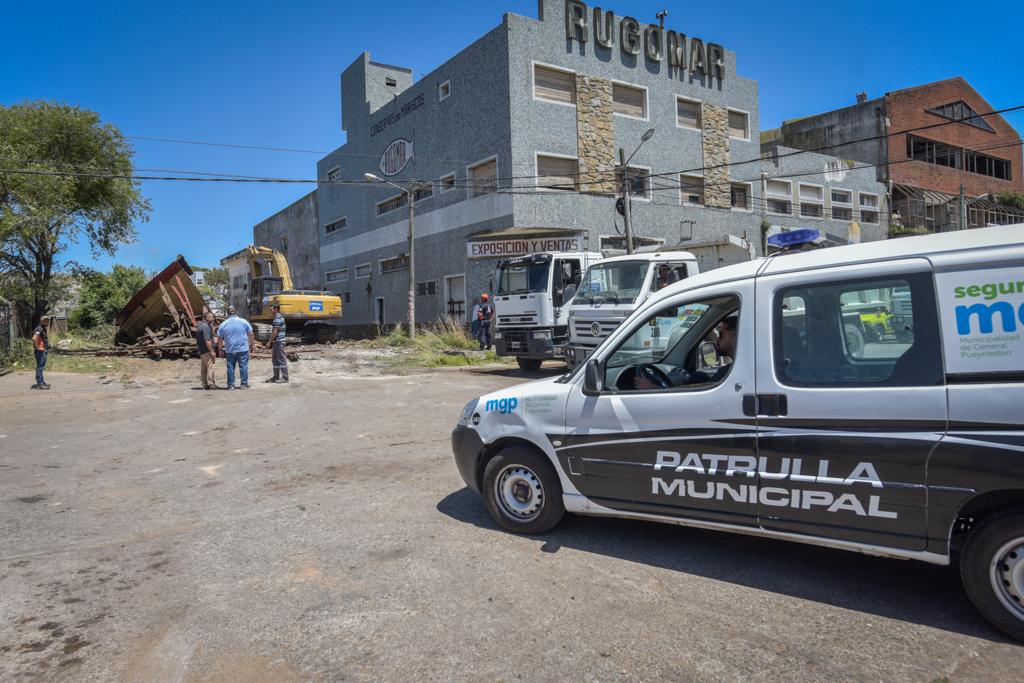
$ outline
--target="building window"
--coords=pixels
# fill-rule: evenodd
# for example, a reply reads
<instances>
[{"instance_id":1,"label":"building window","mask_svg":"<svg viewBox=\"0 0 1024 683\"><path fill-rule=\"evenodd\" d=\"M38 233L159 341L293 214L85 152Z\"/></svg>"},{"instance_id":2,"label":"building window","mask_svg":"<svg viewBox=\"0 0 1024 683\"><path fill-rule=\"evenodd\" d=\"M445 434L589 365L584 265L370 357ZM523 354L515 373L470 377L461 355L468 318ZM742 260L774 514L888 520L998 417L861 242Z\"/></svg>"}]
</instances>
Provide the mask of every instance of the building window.
<instances>
[{"instance_id":1,"label":"building window","mask_svg":"<svg viewBox=\"0 0 1024 683\"><path fill-rule=\"evenodd\" d=\"M340 177L340 167L336 166L328 171L326 177L329 182L337 181Z\"/></svg>"},{"instance_id":2,"label":"building window","mask_svg":"<svg viewBox=\"0 0 1024 683\"><path fill-rule=\"evenodd\" d=\"M440 185L440 192L445 192L454 189L456 181L456 177L454 173L443 176L439 181Z\"/></svg>"},{"instance_id":3,"label":"building window","mask_svg":"<svg viewBox=\"0 0 1024 683\"><path fill-rule=\"evenodd\" d=\"M343 217L329 223L325 224L325 234L330 234L334 232L339 231L345 228L347 224L347 217Z\"/></svg>"},{"instance_id":4,"label":"building window","mask_svg":"<svg viewBox=\"0 0 1024 683\"><path fill-rule=\"evenodd\" d=\"M1012 178L1010 161L993 157L973 151L967 150L965 154L966 170L970 172L979 174L1003 180L1011 180Z\"/></svg>"},{"instance_id":5,"label":"building window","mask_svg":"<svg viewBox=\"0 0 1024 683\"><path fill-rule=\"evenodd\" d=\"M612 111L616 114L647 120L647 93L645 89L638 87L620 83L613 83L612 90Z\"/></svg>"},{"instance_id":6,"label":"building window","mask_svg":"<svg viewBox=\"0 0 1024 683\"><path fill-rule=\"evenodd\" d=\"M677 98L677 126L680 127L701 130L701 102Z\"/></svg>"},{"instance_id":7,"label":"building window","mask_svg":"<svg viewBox=\"0 0 1024 683\"><path fill-rule=\"evenodd\" d=\"M908 158L942 166L959 169L963 168L962 150L958 147L912 135L907 135L907 154Z\"/></svg>"},{"instance_id":8,"label":"building window","mask_svg":"<svg viewBox=\"0 0 1024 683\"><path fill-rule=\"evenodd\" d=\"M651 199L651 186L650 169L642 167L628 167L627 171L630 187L630 193L632 197L647 200ZM621 187L623 180L623 174L620 168L616 172L616 177L617 187Z\"/></svg>"},{"instance_id":9,"label":"building window","mask_svg":"<svg viewBox=\"0 0 1024 683\"><path fill-rule=\"evenodd\" d=\"M397 256L385 259L379 260L379 273L384 274L404 270L408 268L409 262L408 254L399 254Z\"/></svg>"},{"instance_id":10,"label":"building window","mask_svg":"<svg viewBox=\"0 0 1024 683\"><path fill-rule=\"evenodd\" d=\"M730 137L749 140L749 119L748 114L740 111L728 110L728 127Z\"/></svg>"},{"instance_id":11,"label":"building window","mask_svg":"<svg viewBox=\"0 0 1024 683\"><path fill-rule=\"evenodd\" d=\"M831 191L831 217L836 220L851 221L853 216L852 207L852 191L833 188Z\"/></svg>"},{"instance_id":12,"label":"building window","mask_svg":"<svg viewBox=\"0 0 1024 683\"><path fill-rule=\"evenodd\" d=\"M991 125L963 100L954 102L927 109L926 111L941 117L976 127L991 132L997 132Z\"/></svg>"},{"instance_id":13,"label":"building window","mask_svg":"<svg viewBox=\"0 0 1024 683\"><path fill-rule=\"evenodd\" d=\"M380 216L403 207L408 203L408 195L404 192L387 199L381 202L376 205L376 214Z\"/></svg>"},{"instance_id":14,"label":"building window","mask_svg":"<svg viewBox=\"0 0 1024 683\"><path fill-rule=\"evenodd\" d=\"M362 279L370 277L372 273L372 266L370 263L366 263L355 266L355 279Z\"/></svg>"},{"instance_id":15,"label":"building window","mask_svg":"<svg viewBox=\"0 0 1024 683\"><path fill-rule=\"evenodd\" d=\"M496 164L496 159L491 159L468 168L469 183L471 190L471 196L476 197L484 194L496 192L497 188L496 175L497 177Z\"/></svg>"},{"instance_id":16,"label":"building window","mask_svg":"<svg viewBox=\"0 0 1024 683\"><path fill-rule=\"evenodd\" d=\"M348 281L349 277L349 269L347 267L329 271L325 275L327 283L332 283Z\"/></svg>"},{"instance_id":17,"label":"building window","mask_svg":"<svg viewBox=\"0 0 1024 683\"><path fill-rule=\"evenodd\" d=\"M347 291L343 293L343 300L345 304L347 304L351 303L351 292Z\"/></svg>"},{"instance_id":18,"label":"building window","mask_svg":"<svg viewBox=\"0 0 1024 683\"><path fill-rule=\"evenodd\" d=\"M434 296L437 292L437 282L434 281L417 282L417 296Z\"/></svg>"},{"instance_id":19,"label":"building window","mask_svg":"<svg viewBox=\"0 0 1024 683\"><path fill-rule=\"evenodd\" d=\"M791 215L792 211L792 202L791 183L788 181L776 180L766 180L767 213L778 215Z\"/></svg>"},{"instance_id":20,"label":"building window","mask_svg":"<svg viewBox=\"0 0 1024 683\"><path fill-rule=\"evenodd\" d=\"M433 183L424 183L413 190L413 195L416 202L432 197L434 193Z\"/></svg>"},{"instance_id":21,"label":"building window","mask_svg":"<svg viewBox=\"0 0 1024 683\"><path fill-rule=\"evenodd\" d=\"M537 184L540 188L556 190L577 190L578 162L576 158L568 158L537 154L536 158Z\"/></svg>"},{"instance_id":22,"label":"building window","mask_svg":"<svg viewBox=\"0 0 1024 683\"><path fill-rule=\"evenodd\" d=\"M731 207L736 210L751 211L751 187L749 183L731 183Z\"/></svg>"},{"instance_id":23,"label":"building window","mask_svg":"<svg viewBox=\"0 0 1024 683\"><path fill-rule=\"evenodd\" d=\"M702 176L680 174L680 184L681 202L683 205L704 206L704 180Z\"/></svg>"},{"instance_id":24,"label":"building window","mask_svg":"<svg viewBox=\"0 0 1024 683\"><path fill-rule=\"evenodd\" d=\"M397 87L397 82L395 78L391 77L385 77L385 85L388 87L393 88Z\"/></svg>"},{"instance_id":25,"label":"building window","mask_svg":"<svg viewBox=\"0 0 1024 683\"><path fill-rule=\"evenodd\" d=\"M450 81L447 80L438 85L438 95L439 101L445 100L451 94L451 90Z\"/></svg>"},{"instance_id":26,"label":"building window","mask_svg":"<svg viewBox=\"0 0 1024 683\"><path fill-rule=\"evenodd\" d=\"M860 192L859 195L859 202L861 221L865 223L870 223L875 224L879 223L879 199L878 195Z\"/></svg>"},{"instance_id":27,"label":"building window","mask_svg":"<svg viewBox=\"0 0 1024 683\"><path fill-rule=\"evenodd\" d=\"M566 104L574 104L576 100L575 77L575 72L534 64L534 94L535 98Z\"/></svg>"},{"instance_id":28,"label":"building window","mask_svg":"<svg viewBox=\"0 0 1024 683\"><path fill-rule=\"evenodd\" d=\"M816 185L803 184L799 184L800 212L801 217L822 218L824 214L823 187Z\"/></svg>"}]
</instances>

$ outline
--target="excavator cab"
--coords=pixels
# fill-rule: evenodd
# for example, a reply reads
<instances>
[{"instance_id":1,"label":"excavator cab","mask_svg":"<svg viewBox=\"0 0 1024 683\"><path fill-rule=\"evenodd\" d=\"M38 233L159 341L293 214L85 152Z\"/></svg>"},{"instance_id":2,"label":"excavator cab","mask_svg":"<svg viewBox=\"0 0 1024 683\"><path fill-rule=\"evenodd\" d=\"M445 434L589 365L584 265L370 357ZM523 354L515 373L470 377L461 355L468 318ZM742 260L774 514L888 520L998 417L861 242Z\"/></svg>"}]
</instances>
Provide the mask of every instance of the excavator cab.
<instances>
[{"instance_id":1,"label":"excavator cab","mask_svg":"<svg viewBox=\"0 0 1024 683\"><path fill-rule=\"evenodd\" d=\"M271 276L254 278L250 283L249 298L249 315L254 318L265 317L269 316L269 309L265 311L264 298L283 292L283 278Z\"/></svg>"}]
</instances>

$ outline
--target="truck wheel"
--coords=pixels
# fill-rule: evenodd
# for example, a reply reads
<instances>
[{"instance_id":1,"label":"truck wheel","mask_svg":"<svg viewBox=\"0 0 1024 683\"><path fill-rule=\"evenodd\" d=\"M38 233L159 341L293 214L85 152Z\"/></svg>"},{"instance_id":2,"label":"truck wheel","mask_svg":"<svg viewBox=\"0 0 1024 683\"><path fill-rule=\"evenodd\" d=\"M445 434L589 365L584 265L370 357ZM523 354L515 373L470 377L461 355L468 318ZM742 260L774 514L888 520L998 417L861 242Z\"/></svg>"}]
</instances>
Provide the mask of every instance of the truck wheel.
<instances>
[{"instance_id":1,"label":"truck wheel","mask_svg":"<svg viewBox=\"0 0 1024 683\"><path fill-rule=\"evenodd\" d=\"M990 623L1008 635L1024 642L1024 508L1014 508L983 520L971 531L961 557L961 576L966 592L977 609Z\"/></svg>"},{"instance_id":2,"label":"truck wheel","mask_svg":"<svg viewBox=\"0 0 1024 683\"><path fill-rule=\"evenodd\" d=\"M521 370L533 372L539 370L542 364L542 360L540 359L517 357L516 360Z\"/></svg>"},{"instance_id":3,"label":"truck wheel","mask_svg":"<svg viewBox=\"0 0 1024 683\"><path fill-rule=\"evenodd\" d=\"M565 512L559 480L553 468L546 458L525 447L513 446L502 450L489 461L484 471L483 486L487 509L496 522L507 531L525 534L542 534L553 528L562 518Z\"/></svg>"}]
</instances>

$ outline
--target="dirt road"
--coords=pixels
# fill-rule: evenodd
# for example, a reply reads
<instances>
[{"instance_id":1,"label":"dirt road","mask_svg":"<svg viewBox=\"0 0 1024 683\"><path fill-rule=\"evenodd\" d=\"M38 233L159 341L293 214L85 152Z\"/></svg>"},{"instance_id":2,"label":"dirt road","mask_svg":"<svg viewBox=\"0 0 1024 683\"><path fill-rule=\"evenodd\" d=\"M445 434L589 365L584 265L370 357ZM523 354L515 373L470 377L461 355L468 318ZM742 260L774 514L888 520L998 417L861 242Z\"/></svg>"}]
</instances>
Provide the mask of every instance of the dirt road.
<instances>
[{"instance_id":1,"label":"dirt road","mask_svg":"<svg viewBox=\"0 0 1024 683\"><path fill-rule=\"evenodd\" d=\"M95 680L654 680L1018 680L1024 668L1024 648L1000 637L974 613L952 570L754 538L643 523L573 517L545 538L516 537L499 531L457 475L449 450L449 431L466 399L523 380L512 370L485 370L387 376L351 368L315 370L298 363L291 386L256 385L249 392L198 392L187 381L125 382L52 374L50 393L29 391L25 374L0 377L0 679Z\"/></svg>"}]
</instances>

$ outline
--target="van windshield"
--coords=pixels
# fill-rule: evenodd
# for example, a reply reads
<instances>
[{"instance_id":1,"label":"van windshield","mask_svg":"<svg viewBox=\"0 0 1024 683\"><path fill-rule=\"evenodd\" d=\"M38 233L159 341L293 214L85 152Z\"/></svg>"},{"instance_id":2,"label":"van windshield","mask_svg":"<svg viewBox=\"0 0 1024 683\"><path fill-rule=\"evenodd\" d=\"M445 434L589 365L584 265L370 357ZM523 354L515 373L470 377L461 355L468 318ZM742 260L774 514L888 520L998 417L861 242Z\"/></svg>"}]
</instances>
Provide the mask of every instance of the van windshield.
<instances>
[{"instance_id":1,"label":"van windshield","mask_svg":"<svg viewBox=\"0 0 1024 683\"><path fill-rule=\"evenodd\" d=\"M550 260L540 262L528 262L501 266L498 278L498 294L501 295L546 292L548 288L548 275L550 267Z\"/></svg>"},{"instance_id":2,"label":"van windshield","mask_svg":"<svg viewBox=\"0 0 1024 683\"><path fill-rule=\"evenodd\" d=\"M576 295L576 299L588 303L598 303L610 301L614 303L632 303L641 293L650 264L647 260L629 260L609 263L598 263L589 268L583 278Z\"/></svg>"}]
</instances>

